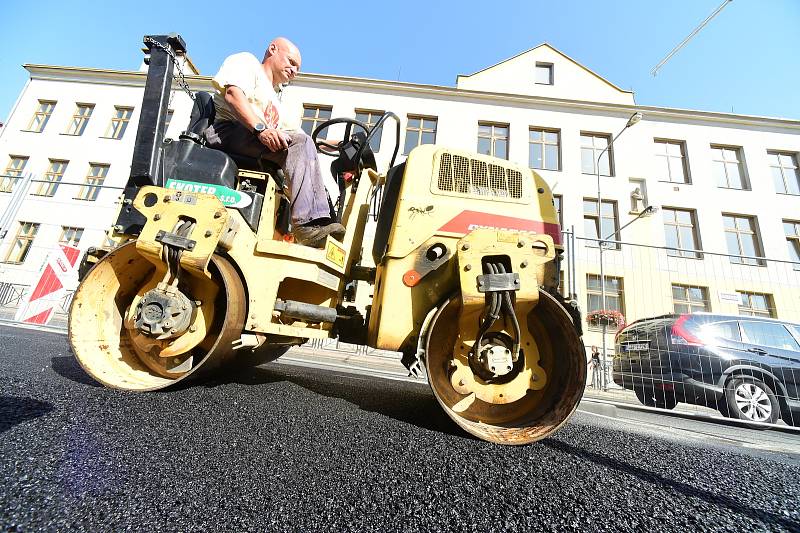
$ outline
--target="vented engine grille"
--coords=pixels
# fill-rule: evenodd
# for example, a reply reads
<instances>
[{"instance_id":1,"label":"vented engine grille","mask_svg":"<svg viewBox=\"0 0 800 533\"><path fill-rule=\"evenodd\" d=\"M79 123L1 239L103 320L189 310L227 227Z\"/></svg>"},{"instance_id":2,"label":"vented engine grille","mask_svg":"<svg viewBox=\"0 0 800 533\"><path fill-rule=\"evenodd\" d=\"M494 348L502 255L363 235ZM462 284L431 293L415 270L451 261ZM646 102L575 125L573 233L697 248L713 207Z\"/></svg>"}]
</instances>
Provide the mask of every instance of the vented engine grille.
<instances>
[{"instance_id":1,"label":"vented engine grille","mask_svg":"<svg viewBox=\"0 0 800 533\"><path fill-rule=\"evenodd\" d=\"M511 198L518 199L522 198L522 175L519 171L483 161L449 153L443 153L440 158L437 186L440 191L459 193L467 195Z\"/></svg>"}]
</instances>

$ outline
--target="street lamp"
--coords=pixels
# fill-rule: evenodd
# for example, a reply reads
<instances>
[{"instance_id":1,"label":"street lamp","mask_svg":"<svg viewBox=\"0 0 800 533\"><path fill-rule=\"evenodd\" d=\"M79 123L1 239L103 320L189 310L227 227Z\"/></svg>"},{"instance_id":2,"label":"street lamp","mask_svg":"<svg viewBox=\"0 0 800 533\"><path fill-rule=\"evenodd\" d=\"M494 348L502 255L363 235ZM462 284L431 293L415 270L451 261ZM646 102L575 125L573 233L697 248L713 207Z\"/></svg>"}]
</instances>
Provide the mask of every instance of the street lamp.
<instances>
[{"instance_id":1,"label":"street lamp","mask_svg":"<svg viewBox=\"0 0 800 533\"><path fill-rule=\"evenodd\" d=\"M608 144L601 152L595 162L595 167L597 187L597 234L600 239L599 246L600 277L601 293L601 309L605 309L606 305L605 292L605 285L603 259L604 240L602 240L602 208L601 191L600 168L600 160L605 153L610 150L613 144L619 136L623 134L626 130L639 122L643 117L642 112L635 112L628 120L624 128L612 138ZM608 386L606 368L607 361L606 350L606 331L607 325L604 320L602 327L602 387L605 392Z\"/></svg>"}]
</instances>

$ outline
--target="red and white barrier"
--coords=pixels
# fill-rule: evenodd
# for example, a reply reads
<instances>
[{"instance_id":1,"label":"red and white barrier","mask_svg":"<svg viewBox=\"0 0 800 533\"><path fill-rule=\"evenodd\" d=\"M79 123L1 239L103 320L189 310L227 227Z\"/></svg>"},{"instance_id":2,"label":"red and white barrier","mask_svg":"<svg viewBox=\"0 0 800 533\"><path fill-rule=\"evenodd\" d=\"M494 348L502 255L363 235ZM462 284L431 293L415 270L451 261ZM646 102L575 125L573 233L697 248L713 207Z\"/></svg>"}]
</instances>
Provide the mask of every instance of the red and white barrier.
<instances>
[{"instance_id":1,"label":"red and white barrier","mask_svg":"<svg viewBox=\"0 0 800 533\"><path fill-rule=\"evenodd\" d=\"M77 279L77 272L81 252L79 248L70 245L58 244L50 253L44 266L39 274L37 283L32 291L23 298L15 316L15 321L31 324L46 325L52 317L54 310L66 293L66 286Z\"/></svg>"}]
</instances>

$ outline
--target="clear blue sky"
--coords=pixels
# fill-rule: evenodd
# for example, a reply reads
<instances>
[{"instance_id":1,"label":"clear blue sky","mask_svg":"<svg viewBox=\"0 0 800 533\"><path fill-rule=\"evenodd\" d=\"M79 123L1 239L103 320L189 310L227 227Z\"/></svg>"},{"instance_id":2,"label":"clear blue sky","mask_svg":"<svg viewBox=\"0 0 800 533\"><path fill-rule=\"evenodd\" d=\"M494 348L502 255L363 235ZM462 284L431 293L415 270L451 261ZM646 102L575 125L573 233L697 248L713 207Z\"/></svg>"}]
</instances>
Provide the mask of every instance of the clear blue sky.
<instances>
[{"instance_id":1,"label":"clear blue sky","mask_svg":"<svg viewBox=\"0 0 800 533\"><path fill-rule=\"evenodd\" d=\"M260 55L270 38L281 33L298 43L303 55L303 71L454 86L457 74L469 74L546 41L620 87L634 90L639 104L795 118L800 120L800 0L735 0L654 77L648 72L723 0L652 0L472 1L449 2L408 0L401 2L232 1L150 2L71 0L2 0L0 11L3 27L0 37L0 120L5 121L28 76L21 64L28 63L135 70L141 62L140 44L143 34L179 32L186 40L191 58L203 74L213 74L226 54L247 50Z\"/></svg>"}]
</instances>

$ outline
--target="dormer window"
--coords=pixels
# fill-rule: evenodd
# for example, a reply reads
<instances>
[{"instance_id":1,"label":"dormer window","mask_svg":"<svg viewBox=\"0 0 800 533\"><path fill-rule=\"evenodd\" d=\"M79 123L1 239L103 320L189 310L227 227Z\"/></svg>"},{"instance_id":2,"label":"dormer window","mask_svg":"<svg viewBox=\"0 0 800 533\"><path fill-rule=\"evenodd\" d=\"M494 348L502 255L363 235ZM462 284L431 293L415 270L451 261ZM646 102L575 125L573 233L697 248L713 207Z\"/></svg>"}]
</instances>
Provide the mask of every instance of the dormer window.
<instances>
[{"instance_id":1,"label":"dormer window","mask_svg":"<svg viewBox=\"0 0 800 533\"><path fill-rule=\"evenodd\" d=\"M553 63L548 63L536 62L535 69L535 83L538 84L549 85L553 85Z\"/></svg>"}]
</instances>

